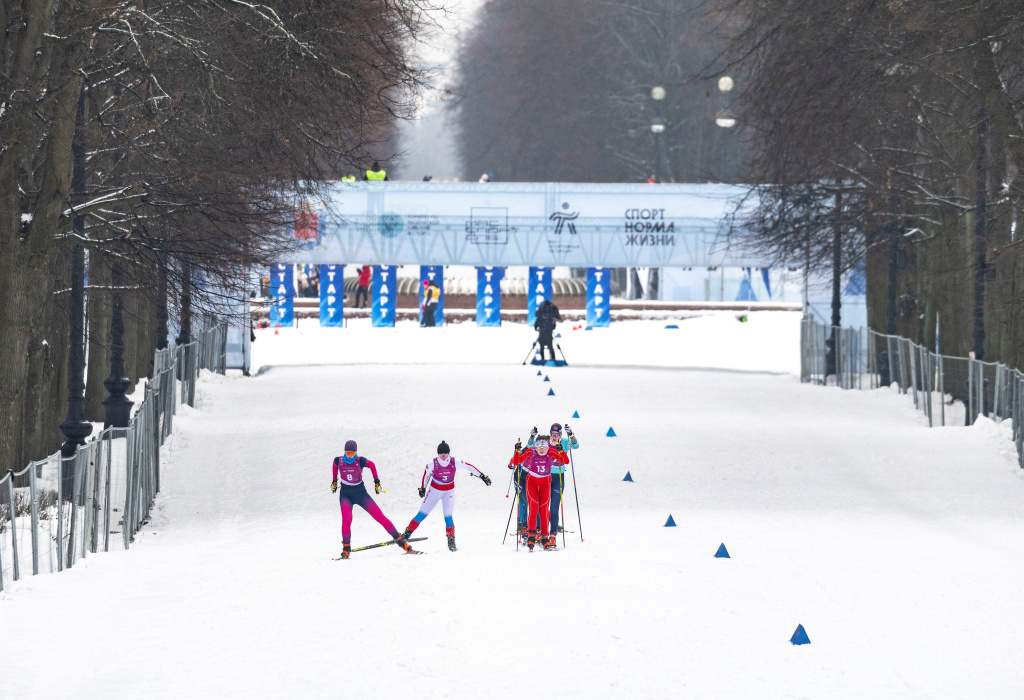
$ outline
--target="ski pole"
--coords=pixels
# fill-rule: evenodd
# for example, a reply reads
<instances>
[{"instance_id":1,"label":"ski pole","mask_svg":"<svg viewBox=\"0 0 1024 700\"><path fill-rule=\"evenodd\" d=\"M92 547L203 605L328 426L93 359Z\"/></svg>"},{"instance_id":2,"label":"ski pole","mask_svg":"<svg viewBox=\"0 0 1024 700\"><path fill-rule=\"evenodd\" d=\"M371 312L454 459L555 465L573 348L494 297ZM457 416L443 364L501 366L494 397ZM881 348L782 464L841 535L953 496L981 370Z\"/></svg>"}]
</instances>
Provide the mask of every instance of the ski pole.
<instances>
[{"instance_id":1,"label":"ski pole","mask_svg":"<svg viewBox=\"0 0 1024 700\"><path fill-rule=\"evenodd\" d=\"M564 526L565 521L564 508L564 498L561 497L561 494L564 494L564 466L563 471L559 473L561 487L560 492L561 524L563 532L563 548L566 548L566 534ZM554 534L557 538L557 533Z\"/></svg>"},{"instance_id":2,"label":"ski pole","mask_svg":"<svg viewBox=\"0 0 1024 700\"><path fill-rule=\"evenodd\" d=\"M508 519L503 537L502 543L503 545L506 540L513 510L516 508L517 504L518 497L517 495L517 499L513 500L512 507L510 511Z\"/></svg>"},{"instance_id":3,"label":"ski pole","mask_svg":"<svg viewBox=\"0 0 1024 700\"><path fill-rule=\"evenodd\" d=\"M577 488L571 446L569 450L570 463L573 477L574 493L576 501L578 517L578 520L580 528L581 542L584 542L580 513Z\"/></svg>"},{"instance_id":4,"label":"ski pole","mask_svg":"<svg viewBox=\"0 0 1024 700\"><path fill-rule=\"evenodd\" d=\"M522 363L522 365L525 365L531 354L538 341L536 339L531 346L531 347L526 357Z\"/></svg>"},{"instance_id":5,"label":"ski pole","mask_svg":"<svg viewBox=\"0 0 1024 700\"><path fill-rule=\"evenodd\" d=\"M563 351L562 350L559 343L558 345L556 342L556 346L561 354L562 354L563 362L567 363L565 364L567 365L568 364Z\"/></svg>"},{"instance_id":6,"label":"ski pole","mask_svg":"<svg viewBox=\"0 0 1024 700\"><path fill-rule=\"evenodd\" d=\"M506 493L506 498L508 498L510 493L511 489L514 479L514 472L511 473L509 485L507 488Z\"/></svg>"}]
</instances>

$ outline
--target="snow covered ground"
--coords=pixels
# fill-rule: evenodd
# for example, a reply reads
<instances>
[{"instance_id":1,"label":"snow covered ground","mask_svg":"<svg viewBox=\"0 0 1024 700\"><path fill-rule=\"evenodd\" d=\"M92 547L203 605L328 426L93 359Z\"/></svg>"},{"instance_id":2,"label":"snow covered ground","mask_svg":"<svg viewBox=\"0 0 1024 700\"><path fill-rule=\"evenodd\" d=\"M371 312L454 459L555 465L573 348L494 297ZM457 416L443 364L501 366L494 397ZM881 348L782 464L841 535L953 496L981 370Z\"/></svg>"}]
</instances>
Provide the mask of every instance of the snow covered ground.
<instances>
[{"instance_id":1,"label":"snow covered ground","mask_svg":"<svg viewBox=\"0 0 1024 700\"><path fill-rule=\"evenodd\" d=\"M0 698L620 698L1018 698L1024 683L1019 651L1024 645L1024 485L1002 426L928 429L906 396L801 385L797 379L799 314L761 311L740 324L733 314L710 314L665 330L663 322L622 322L606 330L563 331L562 346L573 367L543 370L520 364L534 336L524 326L372 329L355 323L346 330L259 330L253 353L262 372L255 378L203 376L197 408L180 416L164 465L155 519L130 551L93 556L67 573L25 578L0 598L0 626L9 649L0 659ZM455 518L459 552L448 553L439 509L422 526L424 557L403 556L393 546L356 554L347 562L330 561L340 551L340 514L330 488L330 463L348 437L377 465L386 491L376 500L400 530L417 510L419 474L440 439L494 478L493 486L459 475ZM557 553L516 551L514 537L501 544L510 505L506 464L515 439L556 420L571 423L582 444L574 456L582 528L571 488L566 495L567 546ZM353 546L386 540L383 529L357 509ZM805 625L811 645L788 643L798 623ZM722 542L733 558L713 558Z\"/></svg>"}]
</instances>

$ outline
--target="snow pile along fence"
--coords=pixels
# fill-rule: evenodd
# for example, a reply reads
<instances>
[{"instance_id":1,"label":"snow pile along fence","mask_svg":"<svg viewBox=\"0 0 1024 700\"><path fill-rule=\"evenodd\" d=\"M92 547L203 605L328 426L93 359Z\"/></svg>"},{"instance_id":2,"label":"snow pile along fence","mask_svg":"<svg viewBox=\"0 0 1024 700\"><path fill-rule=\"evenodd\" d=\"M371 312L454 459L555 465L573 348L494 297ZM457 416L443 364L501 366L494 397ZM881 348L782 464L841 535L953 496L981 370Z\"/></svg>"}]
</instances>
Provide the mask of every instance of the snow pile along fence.
<instances>
[{"instance_id":1,"label":"snow pile along fence","mask_svg":"<svg viewBox=\"0 0 1024 700\"><path fill-rule=\"evenodd\" d=\"M805 315L802 321L801 342L801 381L850 389L872 389L889 386L896 386L900 393L912 395L915 406L928 418L929 426L972 425L980 415L996 421L1010 419L1020 467L1024 469L1024 373L1001 363L980 361L973 358L942 355L900 336L884 334L862 328L829 327Z\"/></svg>"},{"instance_id":2,"label":"snow pile along fence","mask_svg":"<svg viewBox=\"0 0 1024 700\"><path fill-rule=\"evenodd\" d=\"M147 521L160 484L160 447L172 432L174 416L180 403L194 405L199 371L205 369L223 374L225 370L227 324L219 324L196 335L196 341L155 352L154 375L147 383L144 397L127 428L108 428L79 448L73 457L64 458L59 452L0 478L0 589L24 576L59 571L72 567L79 560L114 546L129 548L136 534Z\"/></svg>"}]
</instances>

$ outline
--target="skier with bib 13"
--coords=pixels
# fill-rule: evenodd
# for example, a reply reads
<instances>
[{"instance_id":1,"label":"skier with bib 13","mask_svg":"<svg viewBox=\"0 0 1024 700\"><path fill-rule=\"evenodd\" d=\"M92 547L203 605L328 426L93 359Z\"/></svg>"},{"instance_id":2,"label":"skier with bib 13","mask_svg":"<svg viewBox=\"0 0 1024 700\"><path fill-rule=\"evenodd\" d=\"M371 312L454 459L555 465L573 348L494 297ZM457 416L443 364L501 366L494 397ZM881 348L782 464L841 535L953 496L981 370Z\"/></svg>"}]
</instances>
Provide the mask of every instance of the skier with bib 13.
<instances>
[{"instance_id":1,"label":"skier with bib 13","mask_svg":"<svg viewBox=\"0 0 1024 700\"><path fill-rule=\"evenodd\" d=\"M437 448L437 457L426 465L418 492L423 499L419 510L400 537L407 540L440 501L442 505L449 549L453 552L457 551L454 535L453 511L454 507L454 484L455 474L458 469L463 469L479 477L489 487L492 481L475 466L451 456L448 444L443 439Z\"/></svg>"},{"instance_id":2,"label":"skier with bib 13","mask_svg":"<svg viewBox=\"0 0 1024 700\"><path fill-rule=\"evenodd\" d=\"M332 492L338 492L342 516L342 528L343 548L341 559L349 559L351 552L351 527L354 505L360 506L388 531L396 543L407 553L418 554L399 533L390 520L385 517L379 507L368 493L362 479L363 468L369 468L373 476L375 491L378 495L381 491L381 484L374 462L357 455L357 442L351 439L346 442L344 456L335 457L333 464Z\"/></svg>"},{"instance_id":3,"label":"skier with bib 13","mask_svg":"<svg viewBox=\"0 0 1024 700\"><path fill-rule=\"evenodd\" d=\"M528 503L527 524L529 528L527 535L527 548L532 552L537 540L536 527L539 519L540 531L540 543L546 551L552 551L557 549L555 534L549 535L550 514L551 478L552 468L558 465L565 466L570 460L560 448L549 445L549 435L536 436L533 446L521 450L521 442L516 443L515 452L509 464L510 470L520 465L526 473L525 485L524 489Z\"/></svg>"}]
</instances>

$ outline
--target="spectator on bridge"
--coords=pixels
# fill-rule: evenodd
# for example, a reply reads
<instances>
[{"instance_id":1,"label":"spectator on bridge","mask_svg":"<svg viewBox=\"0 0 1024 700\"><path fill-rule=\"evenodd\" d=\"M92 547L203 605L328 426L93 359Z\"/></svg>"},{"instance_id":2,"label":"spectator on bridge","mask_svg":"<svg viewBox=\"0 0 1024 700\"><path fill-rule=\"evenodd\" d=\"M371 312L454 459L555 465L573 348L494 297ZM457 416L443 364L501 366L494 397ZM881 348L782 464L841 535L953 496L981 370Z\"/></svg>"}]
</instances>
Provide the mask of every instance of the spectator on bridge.
<instances>
[{"instance_id":1,"label":"spectator on bridge","mask_svg":"<svg viewBox=\"0 0 1024 700\"><path fill-rule=\"evenodd\" d=\"M556 327L556 321L562 321L558 307L551 302L547 297L537 310L534 327L539 333L539 339L541 355L541 359L544 360L544 349L548 348L552 360L556 360L553 344L553 334Z\"/></svg>"},{"instance_id":2,"label":"spectator on bridge","mask_svg":"<svg viewBox=\"0 0 1024 700\"><path fill-rule=\"evenodd\" d=\"M372 168L367 170L364 175L364 180L369 181L387 181L388 178L385 170L381 168L378 162L374 161L372 164Z\"/></svg>"},{"instance_id":3,"label":"spectator on bridge","mask_svg":"<svg viewBox=\"0 0 1024 700\"><path fill-rule=\"evenodd\" d=\"M356 182L357 178L354 174L350 174L343 176L341 179L342 182Z\"/></svg>"},{"instance_id":4,"label":"spectator on bridge","mask_svg":"<svg viewBox=\"0 0 1024 700\"><path fill-rule=\"evenodd\" d=\"M369 298L369 289L371 281L372 270L370 266L365 265L360 268L358 275L357 287L354 304L356 308L365 308L367 302Z\"/></svg>"}]
</instances>

